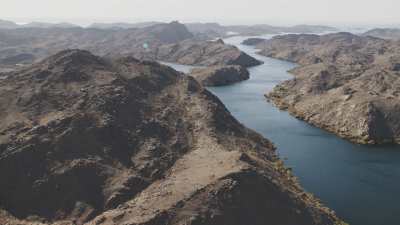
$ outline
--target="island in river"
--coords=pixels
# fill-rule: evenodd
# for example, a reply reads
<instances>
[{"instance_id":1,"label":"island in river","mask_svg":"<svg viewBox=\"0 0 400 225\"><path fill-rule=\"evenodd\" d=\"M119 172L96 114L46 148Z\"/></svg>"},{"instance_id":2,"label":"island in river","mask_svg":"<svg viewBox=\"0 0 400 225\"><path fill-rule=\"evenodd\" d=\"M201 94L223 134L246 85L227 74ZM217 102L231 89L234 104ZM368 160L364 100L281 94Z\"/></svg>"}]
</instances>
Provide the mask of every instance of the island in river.
<instances>
[{"instance_id":1,"label":"island in river","mask_svg":"<svg viewBox=\"0 0 400 225\"><path fill-rule=\"evenodd\" d=\"M202 68L198 68L192 69L189 75L195 78L200 83L205 86L222 86L231 84L235 83L249 79L249 71L244 67L237 65L232 65L228 66L217 66Z\"/></svg>"}]
</instances>

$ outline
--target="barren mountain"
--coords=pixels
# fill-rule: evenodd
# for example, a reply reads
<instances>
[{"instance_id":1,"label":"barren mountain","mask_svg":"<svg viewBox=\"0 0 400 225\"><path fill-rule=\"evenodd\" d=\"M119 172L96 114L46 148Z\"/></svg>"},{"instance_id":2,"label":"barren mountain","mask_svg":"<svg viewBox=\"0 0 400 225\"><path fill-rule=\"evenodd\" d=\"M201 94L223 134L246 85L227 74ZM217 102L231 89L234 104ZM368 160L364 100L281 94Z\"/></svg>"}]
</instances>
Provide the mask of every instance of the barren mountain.
<instances>
[{"instance_id":1,"label":"barren mountain","mask_svg":"<svg viewBox=\"0 0 400 225\"><path fill-rule=\"evenodd\" d=\"M138 29L126 29L112 30L108 29L62 28L31 28L4 30L0 30L0 66L5 67L14 66L17 64L28 64L39 61L44 58L61 50L73 48L88 50L102 56L112 57L133 56L140 59L157 60L197 65L234 64L245 66L250 66L259 64L259 62L241 51L235 47L219 42L202 41L197 39L187 30L185 26L177 22L173 22L168 24L159 24Z\"/></svg>"},{"instance_id":2,"label":"barren mountain","mask_svg":"<svg viewBox=\"0 0 400 225\"><path fill-rule=\"evenodd\" d=\"M400 42L383 40L378 38L358 36L348 33L338 33L320 36L316 35L291 35L279 36L258 45L261 50L261 54L276 58L297 62L301 65L292 71L294 78L279 85L267 96L282 109L286 109L296 116L309 122L314 125L328 130L357 143L368 144L400 142L400 117L398 113L400 109Z\"/></svg>"},{"instance_id":3,"label":"barren mountain","mask_svg":"<svg viewBox=\"0 0 400 225\"><path fill-rule=\"evenodd\" d=\"M31 22L20 26L19 28L75 28L80 26L70 23L55 23L37 22Z\"/></svg>"},{"instance_id":4,"label":"barren mountain","mask_svg":"<svg viewBox=\"0 0 400 225\"><path fill-rule=\"evenodd\" d=\"M61 52L25 69L1 75L0 85L0 187L0 224L79 224L163 224L180 225L184 224L255 225L273 224L288 225L320 225L343 224L335 215L302 189L277 157L272 144L258 134L246 128L234 119L219 100L190 77L154 62L139 61L133 58L123 58L111 62L81 50L70 50Z\"/></svg>"},{"instance_id":5,"label":"barren mountain","mask_svg":"<svg viewBox=\"0 0 400 225\"><path fill-rule=\"evenodd\" d=\"M332 27L315 25L298 25L294 26L286 27L273 26L265 24L251 25L238 25L224 26L217 23L187 23L186 26L188 27L189 31L197 35L203 35L210 38L219 38L229 36L234 34L237 35L254 36L266 34L292 33L318 33L330 31L336 31L337 29Z\"/></svg>"},{"instance_id":6,"label":"barren mountain","mask_svg":"<svg viewBox=\"0 0 400 225\"><path fill-rule=\"evenodd\" d=\"M126 29L139 28L143 28L160 24L164 24L161 22L157 22L153 21L151 22L132 23L95 23L89 26L89 28L102 29Z\"/></svg>"},{"instance_id":7,"label":"barren mountain","mask_svg":"<svg viewBox=\"0 0 400 225\"><path fill-rule=\"evenodd\" d=\"M191 33L187 31L185 27L177 22L167 24L162 24L140 29L132 29L116 31L110 30L75 28L54 28L50 29L46 28L31 28L7 30L0 30L0 58L4 60L10 58L15 58L23 54L32 56L32 61L38 60L62 50L70 48L78 48L91 50L101 55L120 55L136 53L137 54L144 54L150 49L154 49L163 44L167 44L181 41L193 37ZM144 43L148 45L148 49L143 47Z\"/></svg>"},{"instance_id":8,"label":"barren mountain","mask_svg":"<svg viewBox=\"0 0 400 225\"><path fill-rule=\"evenodd\" d=\"M37 22L33 22L25 24L20 25L14 22L5 20L0 20L0 29L10 29L33 28L69 28L78 27L80 26L70 23L55 23Z\"/></svg>"},{"instance_id":9,"label":"barren mountain","mask_svg":"<svg viewBox=\"0 0 400 225\"><path fill-rule=\"evenodd\" d=\"M363 33L363 36L370 36L386 39L400 40L400 29L394 28L376 28L378 29L373 29Z\"/></svg>"}]
</instances>

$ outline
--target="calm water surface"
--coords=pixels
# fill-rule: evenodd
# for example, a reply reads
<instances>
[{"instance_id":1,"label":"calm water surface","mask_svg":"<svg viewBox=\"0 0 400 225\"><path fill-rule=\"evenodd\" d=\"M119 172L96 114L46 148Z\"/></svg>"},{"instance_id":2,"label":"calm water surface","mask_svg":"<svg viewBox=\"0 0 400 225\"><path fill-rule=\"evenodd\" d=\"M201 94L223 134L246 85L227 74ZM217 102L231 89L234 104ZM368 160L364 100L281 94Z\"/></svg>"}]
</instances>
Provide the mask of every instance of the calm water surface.
<instances>
[{"instance_id":1,"label":"calm water surface","mask_svg":"<svg viewBox=\"0 0 400 225\"><path fill-rule=\"evenodd\" d=\"M268 92L277 84L292 77L286 71L296 66L295 64L262 56L255 54L255 49L239 44L247 37L233 37L224 41L234 45L265 63L260 66L250 68L250 79L240 83L223 87L209 88L214 94L218 96L235 117L244 124L262 134L277 145L279 155L285 162L287 166L292 168L294 173L299 179L304 188L318 197L328 206L334 210L339 216L352 225L400 225L400 146L388 146L372 147L356 145L339 138L320 129L311 126L291 116L286 112L279 110L265 100L263 95ZM187 72L191 67L169 64L179 70Z\"/></svg>"}]
</instances>

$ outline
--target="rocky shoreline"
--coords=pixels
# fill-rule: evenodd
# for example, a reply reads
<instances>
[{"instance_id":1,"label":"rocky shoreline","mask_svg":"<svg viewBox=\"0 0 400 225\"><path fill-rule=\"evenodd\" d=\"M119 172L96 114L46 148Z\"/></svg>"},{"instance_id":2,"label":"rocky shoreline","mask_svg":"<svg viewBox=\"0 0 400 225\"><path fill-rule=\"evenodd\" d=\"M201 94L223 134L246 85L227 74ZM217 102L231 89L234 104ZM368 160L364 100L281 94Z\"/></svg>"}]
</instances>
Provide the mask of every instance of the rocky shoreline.
<instances>
[{"instance_id":1,"label":"rocky shoreline","mask_svg":"<svg viewBox=\"0 0 400 225\"><path fill-rule=\"evenodd\" d=\"M383 144L391 144L395 143L400 144L400 139L389 139L376 141L371 139L368 135L368 133L361 134L359 133L355 134L349 133L345 126L339 127L335 124L329 124L321 122L318 118L315 118L316 113L310 113L310 111L305 111L292 106L293 105L288 104L283 95L279 95L282 87L278 87L270 93L265 94L266 99L270 102L274 104L277 108L281 110L286 111L291 115L296 118L304 121L316 127L323 129L351 142L358 144L370 145ZM367 126L368 121L363 121L361 126Z\"/></svg>"},{"instance_id":2,"label":"rocky shoreline","mask_svg":"<svg viewBox=\"0 0 400 225\"><path fill-rule=\"evenodd\" d=\"M338 33L319 36L315 35L288 35L278 36L257 45L262 55L298 63L298 67L289 72L295 75L293 79L284 82L275 87L272 92L267 94L267 98L280 108L288 111L293 115L315 126L322 128L350 141L360 144L375 144L400 143L400 120L398 112L400 108L400 81L399 76L400 60L400 47L399 42L370 37L359 36L348 33Z\"/></svg>"},{"instance_id":3,"label":"rocky shoreline","mask_svg":"<svg viewBox=\"0 0 400 225\"><path fill-rule=\"evenodd\" d=\"M205 86L221 86L228 85L243 81L249 79L249 74L248 70L244 67L236 65L232 66L218 66L203 68L193 69L189 75L193 77L200 83Z\"/></svg>"}]
</instances>

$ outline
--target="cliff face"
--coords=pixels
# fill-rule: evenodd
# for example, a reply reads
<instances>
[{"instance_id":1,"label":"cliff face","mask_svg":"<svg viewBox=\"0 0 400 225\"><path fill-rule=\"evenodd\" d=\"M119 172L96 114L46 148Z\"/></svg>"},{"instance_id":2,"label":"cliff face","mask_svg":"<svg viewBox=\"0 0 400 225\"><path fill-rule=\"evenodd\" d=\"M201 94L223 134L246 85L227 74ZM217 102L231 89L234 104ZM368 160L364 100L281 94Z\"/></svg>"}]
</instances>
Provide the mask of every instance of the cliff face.
<instances>
[{"instance_id":1,"label":"cliff face","mask_svg":"<svg viewBox=\"0 0 400 225\"><path fill-rule=\"evenodd\" d=\"M212 67L204 68L193 69L190 74L190 76L193 76L197 81L205 86L222 86L231 84L249 79L249 73L247 69L241 66L216 66Z\"/></svg>"},{"instance_id":2,"label":"cliff face","mask_svg":"<svg viewBox=\"0 0 400 225\"><path fill-rule=\"evenodd\" d=\"M323 207L310 195L304 192L277 158L271 143L256 133L244 127L234 119L219 100L191 78L158 63L139 61L133 58L124 58L111 62L81 50L71 50L61 52L41 62L19 71L1 74L0 83L0 196L0 224L194 224L223 224L238 225L257 224L307 225L314 224L325 225L342 223L331 211Z\"/></svg>"},{"instance_id":3,"label":"cliff face","mask_svg":"<svg viewBox=\"0 0 400 225\"><path fill-rule=\"evenodd\" d=\"M293 35L279 36L271 40L258 45L264 55L299 63L301 66L291 71L295 75L294 79L284 82L276 87L267 97L277 104L280 108L289 110L292 114L317 126L326 129L354 142L365 144L390 143L400 143L400 118L397 112L400 108L400 82L399 78L400 64L400 43L371 37L362 37L347 33L339 33L320 36L314 35Z\"/></svg>"}]
</instances>

